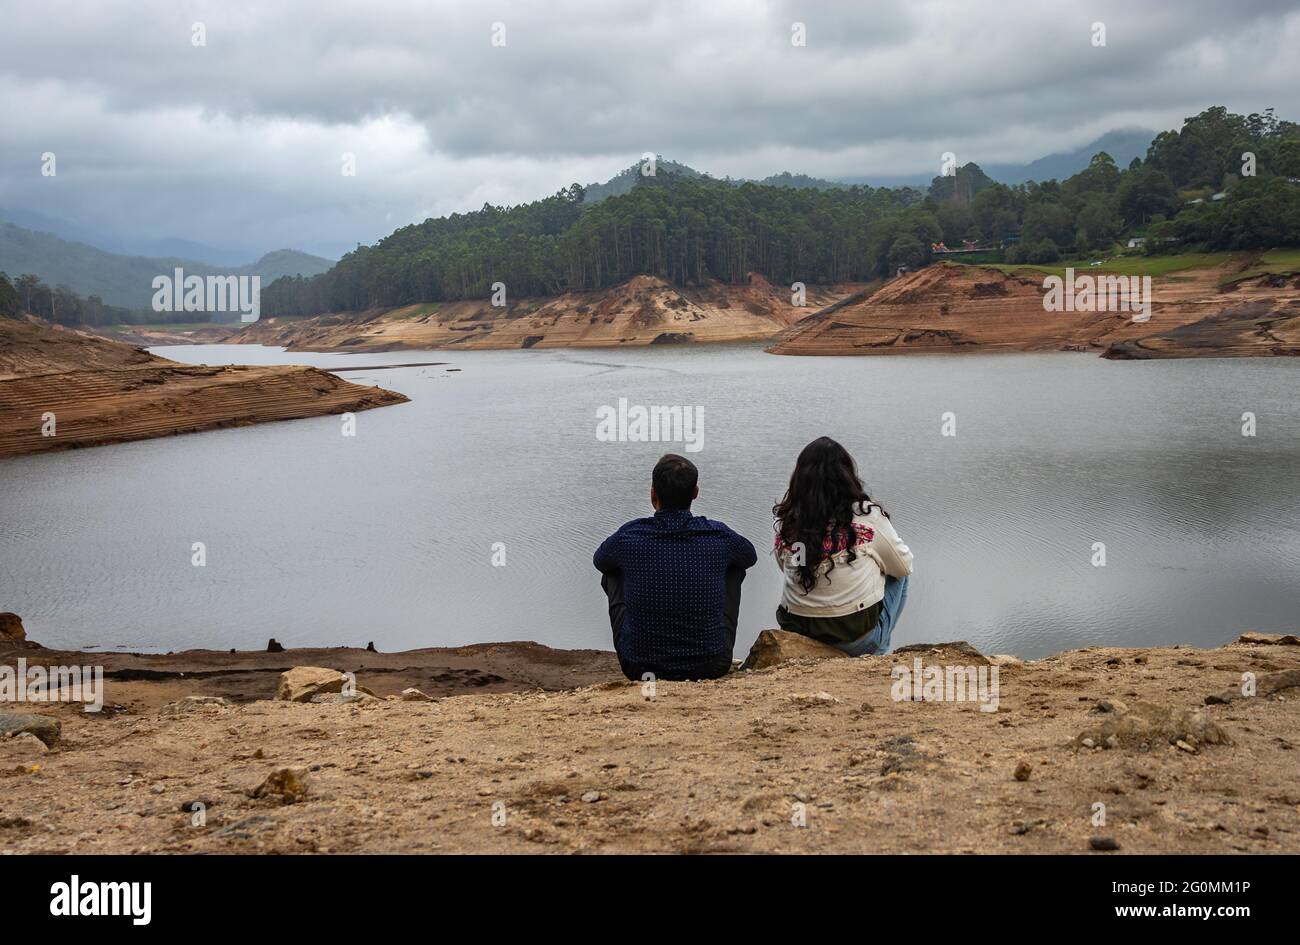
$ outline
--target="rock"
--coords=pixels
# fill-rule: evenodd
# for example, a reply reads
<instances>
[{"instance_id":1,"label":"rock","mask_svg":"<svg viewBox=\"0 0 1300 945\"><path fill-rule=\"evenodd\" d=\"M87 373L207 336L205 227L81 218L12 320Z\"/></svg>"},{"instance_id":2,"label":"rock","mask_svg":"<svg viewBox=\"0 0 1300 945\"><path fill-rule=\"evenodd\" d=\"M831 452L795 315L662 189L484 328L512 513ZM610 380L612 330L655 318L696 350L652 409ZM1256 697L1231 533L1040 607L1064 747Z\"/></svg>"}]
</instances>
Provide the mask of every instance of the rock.
<instances>
[{"instance_id":1,"label":"rock","mask_svg":"<svg viewBox=\"0 0 1300 945\"><path fill-rule=\"evenodd\" d=\"M345 681L344 675L336 670L317 667L295 667L280 675L276 699L297 702L309 702L314 695L341 692Z\"/></svg>"},{"instance_id":2,"label":"rock","mask_svg":"<svg viewBox=\"0 0 1300 945\"><path fill-rule=\"evenodd\" d=\"M255 799L264 798L277 799L286 804L295 803L304 799L308 792L308 774L306 769L300 767L294 768L287 767L273 770L262 783L248 793Z\"/></svg>"},{"instance_id":3,"label":"rock","mask_svg":"<svg viewBox=\"0 0 1300 945\"><path fill-rule=\"evenodd\" d=\"M1089 839L1089 844L1091 849L1099 851L1112 851L1119 850L1120 846L1116 840L1112 837L1102 836L1094 836Z\"/></svg>"},{"instance_id":4,"label":"rock","mask_svg":"<svg viewBox=\"0 0 1300 945\"><path fill-rule=\"evenodd\" d=\"M1089 740L1110 749L1121 747L1133 748L1152 747L1159 744L1175 745L1179 739L1193 746L1220 744L1231 745L1231 740L1221 727L1209 719L1198 709L1183 709L1138 702L1128 711L1116 711L1105 715L1096 726L1080 733L1074 741L1084 748Z\"/></svg>"},{"instance_id":5,"label":"rock","mask_svg":"<svg viewBox=\"0 0 1300 945\"><path fill-rule=\"evenodd\" d=\"M1027 762L1022 760L1018 762L1014 770L1014 777L1016 781L1024 782L1028 780L1032 773L1032 766Z\"/></svg>"},{"instance_id":6,"label":"rock","mask_svg":"<svg viewBox=\"0 0 1300 945\"><path fill-rule=\"evenodd\" d=\"M14 758L22 759L47 754L49 749L43 741L30 732L24 731L9 737L0 737L0 756L7 759Z\"/></svg>"},{"instance_id":7,"label":"rock","mask_svg":"<svg viewBox=\"0 0 1300 945\"><path fill-rule=\"evenodd\" d=\"M581 800L585 803L593 803L598 802L601 798L599 791L588 791L582 795Z\"/></svg>"},{"instance_id":8,"label":"rock","mask_svg":"<svg viewBox=\"0 0 1300 945\"><path fill-rule=\"evenodd\" d=\"M16 614L9 612L2 612L0 616L0 642L21 642L26 640L26 633L20 617Z\"/></svg>"},{"instance_id":9,"label":"rock","mask_svg":"<svg viewBox=\"0 0 1300 945\"><path fill-rule=\"evenodd\" d=\"M187 696L178 701L166 704L159 710L159 714L165 716L172 716L188 714L200 709L229 707L233 704L223 697L201 696Z\"/></svg>"},{"instance_id":10,"label":"rock","mask_svg":"<svg viewBox=\"0 0 1300 945\"><path fill-rule=\"evenodd\" d=\"M1235 642L1239 644L1250 645L1300 645L1300 636L1289 634L1285 635L1253 632L1248 632L1240 636ZM7 615L0 615L1 620Z\"/></svg>"},{"instance_id":11,"label":"rock","mask_svg":"<svg viewBox=\"0 0 1300 945\"><path fill-rule=\"evenodd\" d=\"M800 634L770 628L761 632L741 666L742 670L759 670L769 668L795 659L806 659L819 660L841 658L850 658L847 654L829 645Z\"/></svg>"},{"instance_id":12,"label":"rock","mask_svg":"<svg viewBox=\"0 0 1300 945\"><path fill-rule=\"evenodd\" d=\"M274 638L270 638L266 648L266 652L271 653L283 653L285 648Z\"/></svg>"},{"instance_id":13,"label":"rock","mask_svg":"<svg viewBox=\"0 0 1300 945\"><path fill-rule=\"evenodd\" d=\"M380 701L374 696L359 689L353 693L319 693L310 697L309 702L315 704L333 704L333 705Z\"/></svg>"},{"instance_id":14,"label":"rock","mask_svg":"<svg viewBox=\"0 0 1300 945\"><path fill-rule=\"evenodd\" d=\"M1121 713L1129 711L1128 705L1124 701L1102 699L1095 704L1094 709L1099 713Z\"/></svg>"},{"instance_id":15,"label":"rock","mask_svg":"<svg viewBox=\"0 0 1300 945\"><path fill-rule=\"evenodd\" d=\"M412 687L402 691L400 695L401 701L428 702L436 701L432 697L427 695L417 688Z\"/></svg>"},{"instance_id":16,"label":"rock","mask_svg":"<svg viewBox=\"0 0 1300 945\"><path fill-rule=\"evenodd\" d=\"M1175 746L1179 749L1192 754L1196 754L1197 749L1185 741L1180 739L1175 742Z\"/></svg>"},{"instance_id":17,"label":"rock","mask_svg":"<svg viewBox=\"0 0 1300 945\"><path fill-rule=\"evenodd\" d=\"M1023 660L1013 655L1007 654L996 654L987 657L987 661L989 665L1004 667L1018 667L1023 666Z\"/></svg>"},{"instance_id":18,"label":"rock","mask_svg":"<svg viewBox=\"0 0 1300 945\"><path fill-rule=\"evenodd\" d=\"M813 693L792 693L787 698L795 704L803 708L834 705L842 701L825 691L820 691Z\"/></svg>"},{"instance_id":19,"label":"rock","mask_svg":"<svg viewBox=\"0 0 1300 945\"><path fill-rule=\"evenodd\" d=\"M961 656L963 662L972 664L972 666L993 666L993 661L964 640L955 640L949 643L911 643L893 651L893 655L909 657L914 656L938 656L945 660L952 660L953 656Z\"/></svg>"},{"instance_id":20,"label":"rock","mask_svg":"<svg viewBox=\"0 0 1300 945\"><path fill-rule=\"evenodd\" d=\"M37 714L6 712L0 711L0 736L27 732L38 738L47 746L53 747L59 739L61 731L61 721L55 717Z\"/></svg>"},{"instance_id":21,"label":"rock","mask_svg":"<svg viewBox=\"0 0 1300 945\"><path fill-rule=\"evenodd\" d=\"M213 807L217 802L207 798L196 798L189 800L183 801L180 806L181 813L193 813Z\"/></svg>"},{"instance_id":22,"label":"rock","mask_svg":"<svg viewBox=\"0 0 1300 945\"><path fill-rule=\"evenodd\" d=\"M366 652L377 653L374 642L370 641L367 645Z\"/></svg>"},{"instance_id":23,"label":"rock","mask_svg":"<svg viewBox=\"0 0 1300 945\"><path fill-rule=\"evenodd\" d=\"M1241 690L1240 686L1232 687L1215 694L1207 695L1204 700L1206 705L1225 704L1245 698L1254 698L1271 695L1283 690L1300 686L1300 670L1294 669L1258 676L1255 681L1256 690L1254 696L1246 696Z\"/></svg>"}]
</instances>

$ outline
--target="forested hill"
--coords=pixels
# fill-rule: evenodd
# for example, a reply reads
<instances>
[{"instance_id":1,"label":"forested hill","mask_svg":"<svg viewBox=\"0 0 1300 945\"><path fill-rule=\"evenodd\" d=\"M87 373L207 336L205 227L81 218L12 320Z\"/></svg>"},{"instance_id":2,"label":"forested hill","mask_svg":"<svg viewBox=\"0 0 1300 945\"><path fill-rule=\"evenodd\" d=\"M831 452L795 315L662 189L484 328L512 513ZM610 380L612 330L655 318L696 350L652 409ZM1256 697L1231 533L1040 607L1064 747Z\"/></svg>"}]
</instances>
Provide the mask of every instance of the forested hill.
<instances>
[{"instance_id":1,"label":"forested hill","mask_svg":"<svg viewBox=\"0 0 1300 945\"><path fill-rule=\"evenodd\" d=\"M265 286L286 275L313 275L325 272L332 264L330 260L292 250L281 250L268 253L256 262L242 266L218 267L189 260L120 255L0 221L0 271L7 272L12 279L28 273L53 286L60 286L80 295L99 297L107 305L139 310L149 309L154 292L151 281L158 275L171 275L176 266L183 268L187 274L258 275Z\"/></svg>"},{"instance_id":2,"label":"forested hill","mask_svg":"<svg viewBox=\"0 0 1300 945\"><path fill-rule=\"evenodd\" d=\"M499 282L513 298L608 287L640 274L655 275L683 286L713 279L739 283L755 270L777 284L861 281L930 262L934 243L1008 246L1008 261L1050 262L1061 255L1105 251L1124 235L1148 235L1148 247L1240 249L1300 243L1300 128L1267 112L1242 117L1217 106L1156 137L1145 156L1122 169L1103 151L1086 168L1065 180L1009 186L994 182L973 163L933 182L927 192L857 186L828 189L731 182L677 172L664 161L653 177L632 174L630 190L592 204L577 183L543 200L510 208L491 206L402 228L373 246L359 247L322 276L284 279L264 288L262 310L265 315L302 315L488 296ZM1254 154L1254 176L1243 176L1245 153Z\"/></svg>"}]
</instances>

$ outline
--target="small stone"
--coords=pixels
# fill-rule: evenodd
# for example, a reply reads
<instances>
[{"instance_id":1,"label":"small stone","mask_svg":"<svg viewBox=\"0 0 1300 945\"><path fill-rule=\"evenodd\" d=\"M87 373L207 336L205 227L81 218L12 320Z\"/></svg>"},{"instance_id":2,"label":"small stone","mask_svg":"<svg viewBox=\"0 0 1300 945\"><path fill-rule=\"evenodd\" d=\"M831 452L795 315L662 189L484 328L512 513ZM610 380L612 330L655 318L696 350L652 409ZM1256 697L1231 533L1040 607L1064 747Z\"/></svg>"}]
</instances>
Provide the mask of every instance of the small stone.
<instances>
[{"instance_id":1,"label":"small stone","mask_svg":"<svg viewBox=\"0 0 1300 945\"><path fill-rule=\"evenodd\" d=\"M266 649L266 652L271 653L283 653L285 648L274 638L269 639Z\"/></svg>"},{"instance_id":2,"label":"small stone","mask_svg":"<svg viewBox=\"0 0 1300 945\"><path fill-rule=\"evenodd\" d=\"M428 702L436 701L432 697L427 695L417 688L412 687L403 690L400 695L401 701Z\"/></svg>"},{"instance_id":3,"label":"small stone","mask_svg":"<svg viewBox=\"0 0 1300 945\"><path fill-rule=\"evenodd\" d=\"M286 804L290 804L303 800L308 792L308 775L306 769L285 767L271 772L264 781L250 792L252 798L275 798Z\"/></svg>"},{"instance_id":4,"label":"small stone","mask_svg":"<svg viewBox=\"0 0 1300 945\"><path fill-rule=\"evenodd\" d=\"M1093 850L1102 851L1112 851L1119 850L1120 846L1116 840L1112 837L1104 836L1094 836L1089 839L1090 846Z\"/></svg>"},{"instance_id":5,"label":"small stone","mask_svg":"<svg viewBox=\"0 0 1300 945\"><path fill-rule=\"evenodd\" d=\"M30 732L21 732L9 737L0 736L0 757L11 758L23 758L47 754L49 749L44 742Z\"/></svg>"},{"instance_id":6,"label":"small stone","mask_svg":"<svg viewBox=\"0 0 1300 945\"><path fill-rule=\"evenodd\" d=\"M322 693L311 696L310 703L317 704L333 704L333 705L380 701L375 697L359 690L353 693Z\"/></svg>"},{"instance_id":7,"label":"small stone","mask_svg":"<svg viewBox=\"0 0 1300 945\"><path fill-rule=\"evenodd\" d=\"M788 698L794 703L803 707L824 706L836 704L841 701L826 691L820 691L813 693L793 693Z\"/></svg>"},{"instance_id":8,"label":"small stone","mask_svg":"<svg viewBox=\"0 0 1300 945\"><path fill-rule=\"evenodd\" d=\"M1175 742L1177 748L1188 753L1195 754L1198 750L1186 741L1180 739Z\"/></svg>"},{"instance_id":9,"label":"small stone","mask_svg":"<svg viewBox=\"0 0 1300 945\"><path fill-rule=\"evenodd\" d=\"M7 642L26 642L26 633L21 619L17 614L10 612L0 613L0 641Z\"/></svg>"},{"instance_id":10,"label":"small stone","mask_svg":"<svg viewBox=\"0 0 1300 945\"><path fill-rule=\"evenodd\" d=\"M598 802L601 798L599 791L588 791L583 794L581 798L583 803L593 803Z\"/></svg>"},{"instance_id":11,"label":"small stone","mask_svg":"<svg viewBox=\"0 0 1300 945\"><path fill-rule=\"evenodd\" d=\"M1081 746L1089 749L1094 748L1096 743L1091 737L1086 737L1081 740Z\"/></svg>"},{"instance_id":12,"label":"small stone","mask_svg":"<svg viewBox=\"0 0 1300 945\"><path fill-rule=\"evenodd\" d=\"M207 798L198 798L184 801L180 805L181 812L186 813L194 813L215 806L216 802Z\"/></svg>"},{"instance_id":13,"label":"small stone","mask_svg":"<svg viewBox=\"0 0 1300 945\"><path fill-rule=\"evenodd\" d=\"M166 790L165 785L159 783L151 786L150 790L153 795L162 795Z\"/></svg>"},{"instance_id":14,"label":"small stone","mask_svg":"<svg viewBox=\"0 0 1300 945\"><path fill-rule=\"evenodd\" d=\"M1014 770L1014 779L1021 782L1027 781L1030 777L1032 773L1032 767L1028 762L1021 760L1016 766Z\"/></svg>"},{"instance_id":15,"label":"small stone","mask_svg":"<svg viewBox=\"0 0 1300 945\"><path fill-rule=\"evenodd\" d=\"M222 697L197 695L185 697L178 701L166 704L159 710L159 714L165 716L171 716L188 714L198 709L215 708L226 708L231 706L230 701Z\"/></svg>"}]
</instances>

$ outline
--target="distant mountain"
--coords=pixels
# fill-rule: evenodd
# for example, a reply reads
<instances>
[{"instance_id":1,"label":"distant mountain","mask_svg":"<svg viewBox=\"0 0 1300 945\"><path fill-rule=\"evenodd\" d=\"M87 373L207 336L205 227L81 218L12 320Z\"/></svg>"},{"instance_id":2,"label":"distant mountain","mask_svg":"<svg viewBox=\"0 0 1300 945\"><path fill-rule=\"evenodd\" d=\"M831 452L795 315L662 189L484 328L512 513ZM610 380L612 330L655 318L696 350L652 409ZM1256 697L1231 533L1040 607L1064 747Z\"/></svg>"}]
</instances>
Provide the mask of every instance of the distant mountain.
<instances>
[{"instance_id":1,"label":"distant mountain","mask_svg":"<svg viewBox=\"0 0 1300 945\"><path fill-rule=\"evenodd\" d=\"M284 275L313 275L329 270L334 261L293 250L277 250L250 264L217 266L195 260L172 256L154 257L111 253L81 242L70 241L5 222L0 222L0 272L6 272L12 278L28 273L36 275L51 286L64 285L82 296L98 295L107 304L142 310L150 307L153 295L152 281L158 275L171 275L175 268L183 268L187 275L259 275L264 286Z\"/></svg>"},{"instance_id":2,"label":"distant mountain","mask_svg":"<svg viewBox=\"0 0 1300 945\"><path fill-rule=\"evenodd\" d=\"M220 247L196 241L171 237L149 238L136 237L97 229L23 208L0 207L0 221L8 222L27 229L56 236L67 241L83 243L112 253L159 258L177 257L219 266L242 265L252 256L252 252Z\"/></svg>"},{"instance_id":3,"label":"distant mountain","mask_svg":"<svg viewBox=\"0 0 1300 945\"><path fill-rule=\"evenodd\" d=\"M1103 151L1109 154L1120 169L1127 168L1135 156L1144 158L1156 132L1145 129L1122 129L1109 132L1084 146L1071 151L1052 154L1024 165L989 165L984 167L985 172L996 181L1006 184L1017 184L1029 181L1064 180L1086 168L1094 155Z\"/></svg>"},{"instance_id":4,"label":"distant mountain","mask_svg":"<svg viewBox=\"0 0 1300 945\"><path fill-rule=\"evenodd\" d=\"M1156 131L1133 128L1114 130L1077 149L1049 155L1025 164L993 164L980 166L993 181L1006 184L1020 184L1028 181L1063 180L1086 168L1094 154L1106 151L1121 169L1125 169L1134 157L1144 157ZM824 190L856 185L893 188L912 187L925 190L938 173L936 168L932 171L898 174L852 176L831 180L786 171L753 181L765 185ZM639 163L625 169L605 183L587 185L585 203L592 204L608 197L628 193L641 176ZM655 172L694 178L708 175L685 164L659 158ZM747 179L723 178L739 184Z\"/></svg>"},{"instance_id":5,"label":"distant mountain","mask_svg":"<svg viewBox=\"0 0 1300 945\"><path fill-rule=\"evenodd\" d=\"M1124 170L1135 156L1145 158L1148 147L1157 133L1144 129L1121 129L1111 131L1089 143L1071 151L1052 154L1025 164L979 164L984 172L996 182L1010 185L1024 183L1028 181L1063 180L1086 168L1094 155L1102 150L1111 155L1117 166ZM927 187L937 174L938 169L910 174L870 175L841 178L841 182L848 184L865 184L875 187Z\"/></svg>"}]
</instances>

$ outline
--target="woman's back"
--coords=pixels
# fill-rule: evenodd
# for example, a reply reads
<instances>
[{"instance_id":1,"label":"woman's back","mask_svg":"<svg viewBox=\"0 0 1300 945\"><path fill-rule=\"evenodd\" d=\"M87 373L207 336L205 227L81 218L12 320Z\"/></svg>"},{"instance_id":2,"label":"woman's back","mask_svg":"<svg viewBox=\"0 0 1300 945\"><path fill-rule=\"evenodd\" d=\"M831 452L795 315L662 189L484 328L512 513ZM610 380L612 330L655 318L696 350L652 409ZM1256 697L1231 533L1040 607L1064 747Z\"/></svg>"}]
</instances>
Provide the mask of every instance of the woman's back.
<instances>
[{"instance_id":1,"label":"woman's back","mask_svg":"<svg viewBox=\"0 0 1300 945\"><path fill-rule=\"evenodd\" d=\"M785 576L781 605L791 613L811 617L838 617L868 609L884 597L886 576L900 578L912 574L912 554L878 504L869 502L854 508L849 527L834 528L828 523L819 554L810 556L807 548L798 548L798 542L788 543L778 530L775 542L775 557ZM820 558L814 569L815 580L811 588L806 588L804 564L814 558Z\"/></svg>"}]
</instances>

